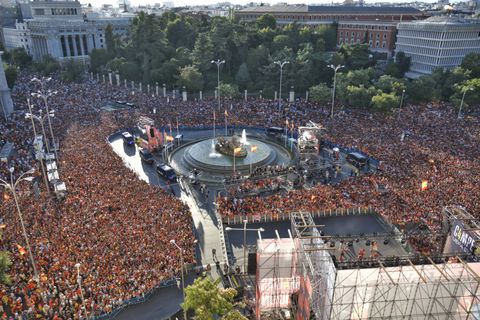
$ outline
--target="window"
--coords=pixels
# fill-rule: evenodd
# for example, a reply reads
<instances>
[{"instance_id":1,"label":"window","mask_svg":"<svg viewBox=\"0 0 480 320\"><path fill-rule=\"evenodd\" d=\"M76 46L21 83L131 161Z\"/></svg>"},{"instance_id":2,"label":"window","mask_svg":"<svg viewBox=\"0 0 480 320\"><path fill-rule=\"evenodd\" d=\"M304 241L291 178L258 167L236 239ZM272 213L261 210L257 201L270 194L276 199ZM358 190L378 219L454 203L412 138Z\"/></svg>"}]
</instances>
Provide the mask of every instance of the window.
<instances>
[{"instance_id":1,"label":"window","mask_svg":"<svg viewBox=\"0 0 480 320\"><path fill-rule=\"evenodd\" d=\"M383 39L386 39L387 37L387 35L385 34L383 34Z\"/></svg>"},{"instance_id":2,"label":"window","mask_svg":"<svg viewBox=\"0 0 480 320\"><path fill-rule=\"evenodd\" d=\"M375 43L375 47L379 47L379 41L376 41Z\"/></svg>"},{"instance_id":3,"label":"window","mask_svg":"<svg viewBox=\"0 0 480 320\"><path fill-rule=\"evenodd\" d=\"M384 40L382 43L382 48L385 48L386 47L386 43Z\"/></svg>"}]
</instances>

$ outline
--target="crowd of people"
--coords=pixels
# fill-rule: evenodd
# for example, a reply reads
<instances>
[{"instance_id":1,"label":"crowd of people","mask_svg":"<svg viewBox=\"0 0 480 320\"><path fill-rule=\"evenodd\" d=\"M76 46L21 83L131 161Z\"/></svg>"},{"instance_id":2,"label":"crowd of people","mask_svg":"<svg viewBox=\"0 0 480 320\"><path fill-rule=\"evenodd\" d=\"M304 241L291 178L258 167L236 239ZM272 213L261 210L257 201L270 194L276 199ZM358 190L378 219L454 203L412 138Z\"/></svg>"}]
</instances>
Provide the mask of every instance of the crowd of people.
<instances>
[{"instance_id":1,"label":"crowd of people","mask_svg":"<svg viewBox=\"0 0 480 320\"><path fill-rule=\"evenodd\" d=\"M4 317L28 315L32 317L57 319L80 318L81 308L85 304L88 314L98 314L110 311L132 297L144 294L164 280L179 273L179 256L168 241L173 238L184 251L187 262L194 262L194 240L191 217L186 206L174 197L139 180L122 162L105 141L109 134L121 128L134 126L141 115L152 118L157 126L203 127L213 125L213 112L215 108L217 122L227 119L229 125L270 126L282 127L287 119L296 125L304 124L311 120L325 126L325 139L346 146L353 146L382 161L382 170L376 173L353 177L336 185L318 185L308 190L296 190L264 196L252 196L233 202L234 197L224 197L218 200L221 215L274 215L302 210L328 210L357 207L371 207L387 219L401 227L409 223L426 224L433 230L439 230L442 206L458 203L478 217L480 210L480 193L477 186L480 173L480 129L478 116L470 116L457 121L453 107L441 104L404 107L399 120L395 114L373 114L357 110L340 110L333 119L329 118L327 109L305 100L296 101L280 114L273 100L252 98L247 101L222 99L222 110L216 110L217 101L211 99L182 101L178 99L158 97L152 92L142 92L86 78L82 83L64 83L54 78L46 87L59 92L49 99L50 109L55 109L55 116L52 120L53 129L60 142L59 163L60 178L66 183L67 197L62 203L48 198L42 184L37 195L26 182L19 185L18 194L40 279L36 283L28 256L16 245L25 246L15 212L15 204L7 194L0 199L0 213L5 227L1 247L12 253L11 286L1 286L0 293ZM37 176L41 173L32 153L33 133L30 120L24 119L27 98L37 85L29 81L34 75L21 72L13 96L17 112L8 121L0 120L0 149L5 142L13 142L17 151L15 157L0 166L0 178L9 178L8 168L14 166L14 176L35 167ZM137 106L111 113L102 111L107 102L117 100L132 102ZM414 243L420 251L435 250L435 241L420 240ZM80 272L85 301L81 300L75 264L81 264ZM34 113L43 108L42 101L35 101ZM428 188L421 190L422 181L428 181ZM386 192L379 192L379 185L385 186ZM245 188L259 188L256 184Z\"/></svg>"}]
</instances>

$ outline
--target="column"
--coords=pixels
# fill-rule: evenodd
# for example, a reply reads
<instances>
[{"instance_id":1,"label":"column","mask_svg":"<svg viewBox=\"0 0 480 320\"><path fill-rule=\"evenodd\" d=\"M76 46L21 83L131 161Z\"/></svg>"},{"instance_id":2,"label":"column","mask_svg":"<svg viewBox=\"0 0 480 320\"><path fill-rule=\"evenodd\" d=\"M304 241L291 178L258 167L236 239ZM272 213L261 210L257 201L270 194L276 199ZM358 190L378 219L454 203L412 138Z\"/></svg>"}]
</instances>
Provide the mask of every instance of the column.
<instances>
[{"instance_id":1,"label":"column","mask_svg":"<svg viewBox=\"0 0 480 320\"><path fill-rule=\"evenodd\" d=\"M126 78L125 80L124 78L124 83L125 89L128 89L127 82Z\"/></svg>"},{"instance_id":2,"label":"column","mask_svg":"<svg viewBox=\"0 0 480 320\"><path fill-rule=\"evenodd\" d=\"M147 84L147 94L150 94L150 84Z\"/></svg>"},{"instance_id":3,"label":"column","mask_svg":"<svg viewBox=\"0 0 480 320\"><path fill-rule=\"evenodd\" d=\"M135 88L135 86L134 81L131 81L131 89L134 90Z\"/></svg>"},{"instance_id":4,"label":"column","mask_svg":"<svg viewBox=\"0 0 480 320\"><path fill-rule=\"evenodd\" d=\"M200 89L199 96L199 100L203 100L203 93Z\"/></svg>"},{"instance_id":5,"label":"column","mask_svg":"<svg viewBox=\"0 0 480 320\"><path fill-rule=\"evenodd\" d=\"M248 95L246 88L244 91L244 97L245 101L247 101Z\"/></svg>"},{"instance_id":6,"label":"column","mask_svg":"<svg viewBox=\"0 0 480 320\"><path fill-rule=\"evenodd\" d=\"M185 86L183 88L182 94L182 98L185 103L187 100L187 92Z\"/></svg>"},{"instance_id":7,"label":"column","mask_svg":"<svg viewBox=\"0 0 480 320\"><path fill-rule=\"evenodd\" d=\"M97 72L96 77L97 82L99 82L99 75Z\"/></svg>"},{"instance_id":8,"label":"column","mask_svg":"<svg viewBox=\"0 0 480 320\"><path fill-rule=\"evenodd\" d=\"M260 99L262 99L263 90L261 90L260 89L259 94Z\"/></svg>"},{"instance_id":9,"label":"column","mask_svg":"<svg viewBox=\"0 0 480 320\"><path fill-rule=\"evenodd\" d=\"M308 101L309 97L309 91L308 90L306 91L305 100Z\"/></svg>"},{"instance_id":10,"label":"column","mask_svg":"<svg viewBox=\"0 0 480 320\"><path fill-rule=\"evenodd\" d=\"M163 96L165 99L166 95L166 85L164 82L163 87Z\"/></svg>"},{"instance_id":11,"label":"column","mask_svg":"<svg viewBox=\"0 0 480 320\"><path fill-rule=\"evenodd\" d=\"M217 93L217 89L215 89L214 94L215 100L218 98Z\"/></svg>"},{"instance_id":12,"label":"column","mask_svg":"<svg viewBox=\"0 0 480 320\"><path fill-rule=\"evenodd\" d=\"M74 56L78 56L79 54L77 50L76 41L75 39L77 38L74 36L68 36L70 37L72 41L72 45L74 54Z\"/></svg>"},{"instance_id":13,"label":"column","mask_svg":"<svg viewBox=\"0 0 480 320\"><path fill-rule=\"evenodd\" d=\"M274 94L274 100L277 100L278 96L277 91L275 91Z\"/></svg>"},{"instance_id":14,"label":"column","mask_svg":"<svg viewBox=\"0 0 480 320\"><path fill-rule=\"evenodd\" d=\"M103 73L102 76L103 83L105 83L105 76Z\"/></svg>"},{"instance_id":15,"label":"column","mask_svg":"<svg viewBox=\"0 0 480 320\"><path fill-rule=\"evenodd\" d=\"M110 71L108 74L109 82L109 84L112 85L112 74Z\"/></svg>"},{"instance_id":16,"label":"column","mask_svg":"<svg viewBox=\"0 0 480 320\"><path fill-rule=\"evenodd\" d=\"M159 91L158 82L156 82L155 85L156 96L160 95L159 94Z\"/></svg>"},{"instance_id":17,"label":"column","mask_svg":"<svg viewBox=\"0 0 480 320\"><path fill-rule=\"evenodd\" d=\"M86 53L83 42L82 39L83 41L82 35L78 35L78 40L80 44L81 55L83 56L87 54Z\"/></svg>"},{"instance_id":18,"label":"column","mask_svg":"<svg viewBox=\"0 0 480 320\"><path fill-rule=\"evenodd\" d=\"M117 72L115 75L117 84L117 86L120 86L120 76Z\"/></svg>"},{"instance_id":19,"label":"column","mask_svg":"<svg viewBox=\"0 0 480 320\"><path fill-rule=\"evenodd\" d=\"M139 90L142 91L142 84L140 81L139 86Z\"/></svg>"},{"instance_id":20,"label":"column","mask_svg":"<svg viewBox=\"0 0 480 320\"><path fill-rule=\"evenodd\" d=\"M293 102L295 100L294 87L295 86L291 86L291 88L289 98L289 102Z\"/></svg>"}]
</instances>

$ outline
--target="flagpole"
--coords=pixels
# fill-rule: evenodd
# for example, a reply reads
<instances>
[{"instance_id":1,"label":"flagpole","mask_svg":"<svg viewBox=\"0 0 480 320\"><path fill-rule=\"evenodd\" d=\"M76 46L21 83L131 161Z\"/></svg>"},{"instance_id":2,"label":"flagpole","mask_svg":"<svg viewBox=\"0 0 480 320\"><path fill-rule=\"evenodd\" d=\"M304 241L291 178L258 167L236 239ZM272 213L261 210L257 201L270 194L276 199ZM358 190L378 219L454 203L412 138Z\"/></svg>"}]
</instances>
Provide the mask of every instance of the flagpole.
<instances>
[{"instance_id":1,"label":"flagpole","mask_svg":"<svg viewBox=\"0 0 480 320\"><path fill-rule=\"evenodd\" d=\"M288 118L285 123L285 147L287 147L288 133Z\"/></svg>"},{"instance_id":2,"label":"flagpole","mask_svg":"<svg viewBox=\"0 0 480 320\"><path fill-rule=\"evenodd\" d=\"M215 110L213 110L213 137L215 140L215 119L216 121L215 116Z\"/></svg>"},{"instance_id":3,"label":"flagpole","mask_svg":"<svg viewBox=\"0 0 480 320\"><path fill-rule=\"evenodd\" d=\"M176 125L177 133L177 137L179 134L179 127L178 116L176 119Z\"/></svg>"},{"instance_id":4,"label":"flagpole","mask_svg":"<svg viewBox=\"0 0 480 320\"><path fill-rule=\"evenodd\" d=\"M225 136L228 136L227 123L227 114L228 116L226 109L225 112Z\"/></svg>"},{"instance_id":5,"label":"flagpole","mask_svg":"<svg viewBox=\"0 0 480 320\"><path fill-rule=\"evenodd\" d=\"M236 172L235 167L235 156L236 152L234 150L233 157L233 161L234 159L233 164L233 176L235 179L235 170Z\"/></svg>"}]
</instances>

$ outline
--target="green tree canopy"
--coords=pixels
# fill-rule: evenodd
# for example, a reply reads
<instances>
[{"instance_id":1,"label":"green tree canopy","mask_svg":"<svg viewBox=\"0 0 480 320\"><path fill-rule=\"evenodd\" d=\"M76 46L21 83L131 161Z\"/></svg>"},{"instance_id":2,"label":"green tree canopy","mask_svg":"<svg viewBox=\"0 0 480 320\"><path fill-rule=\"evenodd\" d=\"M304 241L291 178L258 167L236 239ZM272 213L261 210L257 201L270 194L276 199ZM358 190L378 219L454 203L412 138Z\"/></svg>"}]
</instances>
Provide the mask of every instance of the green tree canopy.
<instances>
[{"instance_id":1,"label":"green tree canopy","mask_svg":"<svg viewBox=\"0 0 480 320\"><path fill-rule=\"evenodd\" d=\"M479 78L480 76L480 53L468 53L463 59L461 66L463 69L468 70L471 72L471 76L475 78Z\"/></svg>"},{"instance_id":2,"label":"green tree canopy","mask_svg":"<svg viewBox=\"0 0 480 320\"><path fill-rule=\"evenodd\" d=\"M60 65L56 59L49 55L43 57L41 61L35 62L33 64L33 69L36 71L41 73L46 76L51 74L59 70L60 69Z\"/></svg>"},{"instance_id":3,"label":"green tree canopy","mask_svg":"<svg viewBox=\"0 0 480 320\"><path fill-rule=\"evenodd\" d=\"M237 72L235 77L235 81L239 86L241 89L245 89L249 85L251 78L250 80L250 76L248 68L246 63L242 63L239 68Z\"/></svg>"},{"instance_id":4,"label":"green tree canopy","mask_svg":"<svg viewBox=\"0 0 480 320\"><path fill-rule=\"evenodd\" d=\"M375 110L380 111L386 112L398 107L400 102L400 97L392 93L381 93L372 97L372 106Z\"/></svg>"},{"instance_id":5,"label":"green tree canopy","mask_svg":"<svg viewBox=\"0 0 480 320\"><path fill-rule=\"evenodd\" d=\"M15 82L17 78L17 70L15 66L14 65L10 65L4 64L5 77L6 77L7 84L10 89L13 89Z\"/></svg>"},{"instance_id":6,"label":"green tree canopy","mask_svg":"<svg viewBox=\"0 0 480 320\"><path fill-rule=\"evenodd\" d=\"M32 57L28 54L24 48L15 48L10 52L11 54L11 58L14 64L23 69L30 66L32 62Z\"/></svg>"},{"instance_id":7,"label":"green tree canopy","mask_svg":"<svg viewBox=\"0 0 480 320\"><path fill-rule=\"evenodd\" d=\"M239 96L239 91L237 86L227 83L220 83L220 89L219 87L220 93L220 95L224 97L230 97L234 98Z\"/></svg>"},{"instance_id":8,"label":"green tree canopy","mask_svg":"<svg viewBox=\"0 0 480 320\"><path fill-rule=\"evenodd\" d=\"M195 279L194 283L186 288L185 289L185 300L182 306L185 310L195 310L196 319L201 320L209 320L214 319L219 316L224 316L233 310L233 299L237 293L236 290L231 288L227 289L220 289L218 286L219 280L213 281L209 277L199 278Z\"/></svg>"},{"instance_id":9,"label":"green tree canopy","mask_svg":"<svg viewBox=\"0 0 480 320\"><path fill-rule=\"evenodd\" d=\"M196 67L192 65L191 65L180 68L180 72L179 77L177 83L179 87L181 87L185 86L188 91L198 91L202 89L203 87L203 80L202 76Z\"/></svg>"},{"instance_id":10,"label":"green tree canopy","mask_svg":"<svg viewBox=\"0 0 480 320\"><path fill-rule=\"evenodd\" d=\"M69 59L65 64L64 69L62 72L62 80L68 82L80 82L82 78L82 74L83 68L82 64L72 59Z\"/></svg>"},{"instance_id":11,"label":"green tree canopy","mask_svg":"<svg viewBox=\"0 0 480 320\"><path fill-rule=\"evenodd\" d=\"M312 100L322 105L326 105L331 102L332 96L332 89L328 87L325 83L321 83L318 85L314 86L309 89L310 95Z\"/></svg>"},{"instance_id":12,"label":"green tree canopy","mask_svg":"<svg viewBox=\"0 0 480 320\"><path fill-rule=\"evenodd\" d=\"M276 26L276 21L275 17L271 14L264 14L258 18L256 22L258 27L258 29L271 28L269 29L275 30L277 25Z\"/></svg>"}]
</instances>

